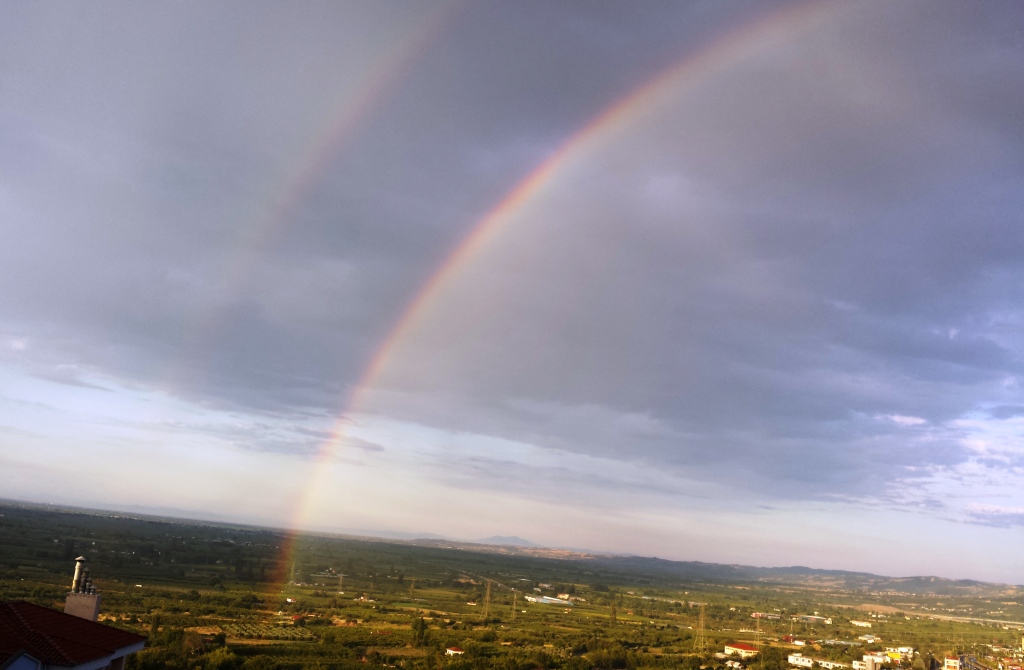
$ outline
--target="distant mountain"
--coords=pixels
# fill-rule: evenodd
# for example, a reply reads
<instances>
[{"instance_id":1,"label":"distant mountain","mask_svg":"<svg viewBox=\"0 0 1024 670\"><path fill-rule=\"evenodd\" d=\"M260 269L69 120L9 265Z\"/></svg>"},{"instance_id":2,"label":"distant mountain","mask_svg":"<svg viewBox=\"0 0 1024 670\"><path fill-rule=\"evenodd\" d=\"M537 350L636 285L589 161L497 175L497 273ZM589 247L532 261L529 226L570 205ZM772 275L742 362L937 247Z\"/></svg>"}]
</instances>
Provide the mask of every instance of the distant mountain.
<instances>
[{"instance_id":1,"label":"distant mountain","mask_svg":"<svg viewBox=\"0 0 1024 670\"><path fill-rule=\"evenodd\" d=\"M539 546L528 540L515 536L492 536L487 538L482 539L475 541L482 544L524 547L531 548Z\"/></svg>"},{"instance_id":2,"label":"distant mountain","mask_svg":"<svg viewBox=\"0 0 1024 670\"><path fill-rule=\"evenodd\" d=\"M644 584L650 579L666 579L680 583L740 584L748 583L801 585L814 588L908 595L921 594L1020 598L1024 586L928 576L887 577L870 573L812 568L803 566L768 567L669 560L652 557L594 552L586 549L548 548L516 536L493 536L472 542L446 539L431 533L347 529L340 531L306 531L311 534L365 541L380 541L451 550L467 551L570 562L592 582L631 583ZM149 522L219 526L230 528L255 528L283 534L290 531L260 525L226 521L213 518L197 519L195 513L182 510L150 507L136 507L118 511L13 500L0 497L0 507L144 520Z\"/></svg>"},{"instance_id":3,"label":"distant mountain","mask_svg":"<svg viewBox=\"0 0 1024 670\"><path fill-rule=\"evenodd\" d=\"M955 580L929 576L889 577L860 572L820 569L798 566L772 568L669 560L635 556L602 556L593 558L592 565L629 574L644 574L690 581L717 583L739 583L798 584L806 586L880 592L885 591L896 593L925 593L937 595L957 595L990 596L1012 594L1017 592L1017 587L969 580Z\"/></svg>"}]
</instances>

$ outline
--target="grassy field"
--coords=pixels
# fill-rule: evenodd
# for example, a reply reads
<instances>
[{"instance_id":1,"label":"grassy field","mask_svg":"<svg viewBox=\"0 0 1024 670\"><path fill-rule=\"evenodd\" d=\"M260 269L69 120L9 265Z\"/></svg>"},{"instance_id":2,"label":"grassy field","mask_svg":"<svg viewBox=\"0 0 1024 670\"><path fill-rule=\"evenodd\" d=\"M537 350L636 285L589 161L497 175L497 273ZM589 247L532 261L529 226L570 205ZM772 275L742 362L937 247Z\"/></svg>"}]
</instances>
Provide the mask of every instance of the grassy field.
<instances>
[{"instance_id":1,"label":"grassy field","mask_svg":"<svg viewBox=\"0 0 1024 670\"><path fill-rule=\"evenodd\" d=\"M102 596L104 622L150 636L149 649L131 658L133 668L353 668L357 667L554 669L621 668L721 668L726 660L713 656L729 642L745 642L763 649L758 659L746 662L753 670L782 670L788 653L846 662L887 647L912 646L918 653L901 664L923 670L932 658L954 653L973 654L993 669L1021 643L1022 595L1013 587L972 583L913 582L914 592L857 576L774 574L759 579L710 579L703 573L693 577L676 564L468 546L442 546L311 535L298 537L289 556L281 556L290 539L277 530L9 504L0 507L0 593L5 600L25 599L60 610L72 574L74 556L85 555ZM570 597L572 606L529 603L526 594ZM793 615L818 613L833 623L814 625L792 621ZM706 647L698 645L701 602L704 612ZM754 611L778 615L778 620L752 619ZM465 651L456 657L444 654L453 645ZM873 643L858 639L867 633L881 638ZM852 620L867 621L872 628L853 626Z\"/></svg>"}]
</instances>

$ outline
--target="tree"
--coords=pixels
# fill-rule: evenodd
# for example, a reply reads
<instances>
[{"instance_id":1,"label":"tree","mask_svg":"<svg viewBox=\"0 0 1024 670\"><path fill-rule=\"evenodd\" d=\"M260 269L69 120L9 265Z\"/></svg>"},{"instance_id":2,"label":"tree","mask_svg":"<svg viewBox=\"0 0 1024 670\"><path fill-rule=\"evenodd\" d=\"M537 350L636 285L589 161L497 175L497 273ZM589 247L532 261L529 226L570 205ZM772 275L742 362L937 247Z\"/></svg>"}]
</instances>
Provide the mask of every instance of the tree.
<instances>
[{"instance_id":1,"label":"tree","mask_svg":"<svg viewBox=\"0 0 1024 670\"><path fill-rule=\"evenodd\" d=\"M234 653L223 647L219 647L207 655L205 666L207 670L234 670L241 665L241 659Z\"/></svg>"},{"instance_id":2,"label":"tree","mask_svg":"<svg viewBox=\"0 0 1024 670\"><path fill-rule=\"evenodd\" d=\"M426 642L428 626L427 625L422 617L418 617L412 624L412 640L414 648L422 645Z\"/></svg>"}]
</instances>

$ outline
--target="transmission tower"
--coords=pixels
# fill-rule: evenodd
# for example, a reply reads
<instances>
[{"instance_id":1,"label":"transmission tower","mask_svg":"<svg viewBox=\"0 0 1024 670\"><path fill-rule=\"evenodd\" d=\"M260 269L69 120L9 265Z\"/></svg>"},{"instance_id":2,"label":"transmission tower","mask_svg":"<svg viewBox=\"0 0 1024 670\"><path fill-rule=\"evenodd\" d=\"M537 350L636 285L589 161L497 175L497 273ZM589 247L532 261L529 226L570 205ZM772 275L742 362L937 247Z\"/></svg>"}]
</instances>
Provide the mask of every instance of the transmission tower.
<instances>
[{"instance_id":1,"label":"transmission tower","mask_svg":"<svg viewBox=\"0 0 1024 670\"><path fill-rule=\"evenodd\" d=\"M518 592L513 589L513 599L512 614L511 619L513 624L515 621L516 610L517 602L517 598Z\"/></svg>"},{"instance_id":2,"label":"transmission tower","mask_svg":"<svg viewBox=\"0 0 1024 670\"><path fill-rule=\"evenodd\" d=\"M486 620L489 615L489 609L491 594L491 589L492 581L489 579L487 579L486 593L485 600L484 619Z\"/></svg>"},{"instance_id":3,"label":"transmission tower","mask_svg":"<svg viewBox=\"0 0 1024 670\"><path fill-rule=\"evenodd\" d=\"M694 651L699 654L705 652L707 648L707 640L705 626L705 603L699 603L699 609L700 607L698 626L694 641Z\"/></svg>"}]
</instances>

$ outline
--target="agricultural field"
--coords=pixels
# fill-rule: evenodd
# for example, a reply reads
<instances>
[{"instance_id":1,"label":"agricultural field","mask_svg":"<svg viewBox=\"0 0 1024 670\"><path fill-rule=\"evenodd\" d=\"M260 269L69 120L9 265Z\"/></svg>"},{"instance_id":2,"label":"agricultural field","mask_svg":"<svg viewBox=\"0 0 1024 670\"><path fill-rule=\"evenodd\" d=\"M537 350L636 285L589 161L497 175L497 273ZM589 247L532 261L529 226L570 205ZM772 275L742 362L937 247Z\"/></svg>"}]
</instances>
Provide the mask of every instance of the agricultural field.
<instances>
[{"instance_id":1,"label":"agricultural field","mask_svg":"<svg viewBox=\"0 0 1024 670\"><path fill-rule=\"evenodd\" d=\"M607 668L725 668L724 645L738 642L758 647L760 655L742 663L754 670L783 670L791 653L850 664L867 652L908 645L916 651L900 665L922 670L949 654L966 654L993 669L1012 664L1024 630L1024 592L1017 587L925 578L901 579L804 569L760 569L434 541L404 542L317 535L290 536L280 530L7 503L0 508L0 594L4 600L23 599L60 610L77 555L85 556L103 600L103 622L149 636L148 648L130 659L131 668L431 668L586 669ZM795 621L795 615L820 616L821 620ZM526 596L566 602L530 602Z\"/></svg>"}]
</instances>

